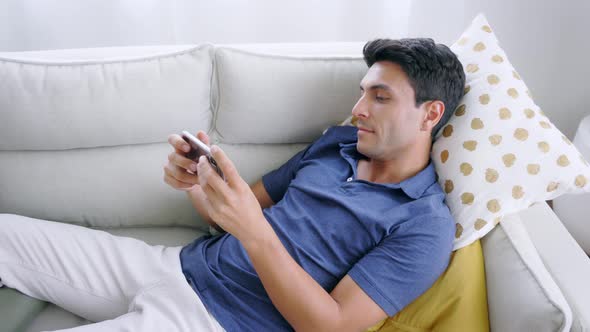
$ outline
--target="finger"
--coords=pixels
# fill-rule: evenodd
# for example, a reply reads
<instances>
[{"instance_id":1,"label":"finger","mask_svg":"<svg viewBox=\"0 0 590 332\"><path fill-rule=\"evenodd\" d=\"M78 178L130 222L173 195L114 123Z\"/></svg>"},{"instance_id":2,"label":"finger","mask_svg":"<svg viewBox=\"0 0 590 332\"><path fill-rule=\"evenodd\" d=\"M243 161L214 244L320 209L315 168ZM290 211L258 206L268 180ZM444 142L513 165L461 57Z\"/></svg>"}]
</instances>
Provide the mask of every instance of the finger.
<instances>
[{"instance_id":1,"label":"finger","mask_svg":"<svg viewBox=\"0 0 590 332\"><path fill-rule=\"evenodd\" d=\"M168 155L168 160L173 164L181 167L185 169L185 170L189 170L195 172L197 169L197 162L188 158L187 158L183 155L176 152L173 152Z\"/></svg>"},{"instance_id":2,"label":"finger","mask_svg":"<svg viewBox=\"0 0 590 332\"><path fill-rule=\"evenodd\" d=\"M199 131L196 136L197 136L197 138L203 142L208 146L210 145L210 140L208 136L204 131L200 130Z\"/></svg>"},{"instance_id":3,"label":"finger","mask_svg":"<svg viewBox=\"0 0 590 332\"><path fill-rule=\"evenodd\" d=\"M176 134L170 134L168 138L168 142L176 149L178 153L186 153L190 151L190 146L180 135Z\"/></svg>"},{"instance_id":4,"label":"finger","mask_svg":"<svg viewBox=\"0 0 590 332\"><path fill-rule=\"evenodd\" d=\"M238 172L233 163L221 148L214 144L211 148L211 153L217 164L221 169L229 186L234 188L238 186L242 180Z\"/></svg>"},{"instance_id":5,"label":"finger","mask_svg":"<svg viewBox=\"0 0 590 332\"><path fill-rule=\"evenodd\" d=\"M164 182L165 182L175 189L187 191L191 190L194 186L195 185L192 185L181 182L167 174L165 174L164 178Z\"/></svg>"},{"instance_id":6,"label":"finger","mask_svg":"<svg viewBox=\"0 0 590 332\"><path fill-rule=\"evenodd\" d=\"M223 179L217 173L209 163L209 162L205 156L201 156L199 159L198 168L198 172L201 179L211 190L215 192L216 195L224 197L227 197L229 193L229 189L227 185Z\"/></svg>"},{"instance_id":7,"label":"finger","mask_svg":"<svg viewBox=\"0 0 590 332\"><path fill-rule=\"evenodd\" d=\"M180 167L168 164L164 165L164 173L169 176L178 181L182 184L182 186L188 185L192 186L200 183L198 175L188 173L188 172Z\"/></svg>"}]
</instances>

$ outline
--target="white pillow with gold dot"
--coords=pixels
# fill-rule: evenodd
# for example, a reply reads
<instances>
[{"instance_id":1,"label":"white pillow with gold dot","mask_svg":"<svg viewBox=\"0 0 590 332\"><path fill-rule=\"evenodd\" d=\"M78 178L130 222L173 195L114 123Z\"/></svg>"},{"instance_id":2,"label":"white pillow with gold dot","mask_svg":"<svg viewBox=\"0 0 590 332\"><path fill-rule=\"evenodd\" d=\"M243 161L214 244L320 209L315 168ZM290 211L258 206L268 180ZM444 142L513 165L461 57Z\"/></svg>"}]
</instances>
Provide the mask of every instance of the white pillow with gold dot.
<instances>
[{"instance_id":1,"label":"white pillow with gold dot","mask_svg":"<svg viewBox=\"0 0 590 332\"><path fill-rule=\"evenodd\" d=\"M590 192L590 167L577 149L546 116L535 103L523 80L510 63L505 53L500 47L498 41L484 15L479 14L451 49L456 53L466 72L465 94L450 120L436 135L431 155L439 177L439 183L447 195L447 202L456 222L456 235L454 249L459 249L486 235L504 216L527 208L535 202L549 200L566 193Z\"/></svg>"},{"instance_id":2,"label":"white pillow with gold dot","mask_svg":"<svg viewBox=\"0 0 590 332\"><path fill-rule=\"evenodd\" d=\"M581 154L565 135L561 133L535 103L523 80L512 66L483 14L479 14L456 42L450 47L462 63L466 74L465 94L446 125L436 134L431 153L431 157L438 175L438 181L446 195L446 201L455 219L456 227L454 250L464 247L485 236L506 215L524 210L534 203L549 200L566 193L590 192L590 166ZM340 125L354 125L356 119L351 116Z\"/></svg>"}]
</instances>

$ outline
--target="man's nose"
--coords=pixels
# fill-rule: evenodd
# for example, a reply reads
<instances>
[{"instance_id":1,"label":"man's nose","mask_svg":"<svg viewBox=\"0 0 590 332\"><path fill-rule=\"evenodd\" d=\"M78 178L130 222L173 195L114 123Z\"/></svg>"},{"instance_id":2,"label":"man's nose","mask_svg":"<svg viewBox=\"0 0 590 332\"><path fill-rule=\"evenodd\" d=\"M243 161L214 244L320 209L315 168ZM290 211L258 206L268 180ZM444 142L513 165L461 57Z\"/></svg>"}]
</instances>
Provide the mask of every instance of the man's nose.
<instances>
[{"instance_id":1,"label":"man's nose","mask_svg":"<svg viewBox=\"0 0 590 332\"><path fill-rule=\"evenodd\" d=\"M356 116L357 117L364 117L364 118L368 117L368 109L367 104L365 100L365 96L361 96L360 98L355 105L352 110L352 115Z\"/></svg>"}]
</instances>

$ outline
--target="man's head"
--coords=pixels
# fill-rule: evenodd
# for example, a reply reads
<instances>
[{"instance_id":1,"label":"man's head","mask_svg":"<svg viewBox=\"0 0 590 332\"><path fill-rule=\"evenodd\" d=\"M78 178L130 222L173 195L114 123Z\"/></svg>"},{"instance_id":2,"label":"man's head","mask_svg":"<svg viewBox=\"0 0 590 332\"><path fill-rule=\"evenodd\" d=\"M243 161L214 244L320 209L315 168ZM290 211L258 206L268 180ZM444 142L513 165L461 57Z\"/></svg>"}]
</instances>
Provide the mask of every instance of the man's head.
<instances>
[{"instance_id":1,"label":"man's head","mask_svg":"<svg viewBox=\"0 0 590 332\"><path fill-rule=\"evenodd\" d=\"M462 97L465 83L465 77L461 63L453 52L446 45L436 44L432 39L420 38L399 39L401 40L379 39L368 42L363 49L364 59L369 68L361 83L362 96L352 110L357 119L359 129L359 151L371 158L386 158L403 151L412 151L416 145L430 145L432 139L438 130L446 123ZM360 128L369 129L368 133Z\"/></svg>"}]
</instances>

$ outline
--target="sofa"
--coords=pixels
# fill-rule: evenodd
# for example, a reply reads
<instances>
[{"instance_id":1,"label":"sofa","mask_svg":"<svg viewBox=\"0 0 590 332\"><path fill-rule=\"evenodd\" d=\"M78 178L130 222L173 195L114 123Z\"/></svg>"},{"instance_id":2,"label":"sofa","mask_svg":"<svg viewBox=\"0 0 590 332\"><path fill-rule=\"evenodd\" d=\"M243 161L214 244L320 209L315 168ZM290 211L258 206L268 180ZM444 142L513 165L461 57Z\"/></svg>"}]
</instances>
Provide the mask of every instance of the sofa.
<instances>
[{"instance_id":1,"label":"sofa","mask_svg":"<svg viewBox=\"0 0 590 332\"><path fill-rule=\"evenodd\" d=\"M361 53L363 43L164 45L0 53L0 228L3 219L24 216L106 230L112 234L137 238L151 244L182 245L208 233L209 228L192 206L184 192L173 190L163 180L163 166L171 149L166 137L172 133L205 131L232 159L240 174L248 183L253 184L265 173L277 167L322 134L327 127L338 124L347 117L360 94L358 85L366 70ZM546 202L539 202L520 212L508 216L481 240L484 253L490 327L492 331L590 331L590 261ZM5 287L0 289L0 331L36 331L62 329L91 323L51 304L40 301Z\"/></svg>"}]
</instances>

